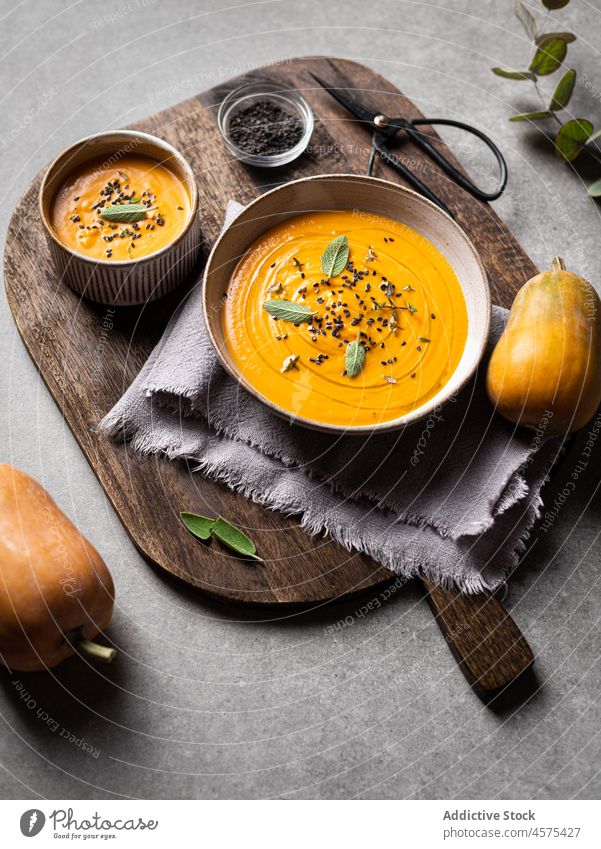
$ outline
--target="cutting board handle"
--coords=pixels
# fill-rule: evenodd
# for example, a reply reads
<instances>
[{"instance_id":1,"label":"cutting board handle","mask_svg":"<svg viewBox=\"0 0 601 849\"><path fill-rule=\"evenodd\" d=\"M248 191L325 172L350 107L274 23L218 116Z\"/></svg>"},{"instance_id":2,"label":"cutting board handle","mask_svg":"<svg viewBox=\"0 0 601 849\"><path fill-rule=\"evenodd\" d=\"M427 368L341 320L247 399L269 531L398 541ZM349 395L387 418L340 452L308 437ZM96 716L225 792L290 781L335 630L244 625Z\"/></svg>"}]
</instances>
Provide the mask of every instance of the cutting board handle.
<instances>
[{"instance_id":1,"label":"cutting board handle","mask_svg":"<svg viewBox=\"0 0 601 849\"><path fill-rule=\"evenodd\" d=\"M423 579L428 601L440 628L463 673L478 696L487 703L496 702L500 705L514 700L516 694L522 695L531 691L533 682L532 668L534 657L531 648L513 619L498 600L492 594L460 595L447 591Z\"/></svg>"}]
</instances>

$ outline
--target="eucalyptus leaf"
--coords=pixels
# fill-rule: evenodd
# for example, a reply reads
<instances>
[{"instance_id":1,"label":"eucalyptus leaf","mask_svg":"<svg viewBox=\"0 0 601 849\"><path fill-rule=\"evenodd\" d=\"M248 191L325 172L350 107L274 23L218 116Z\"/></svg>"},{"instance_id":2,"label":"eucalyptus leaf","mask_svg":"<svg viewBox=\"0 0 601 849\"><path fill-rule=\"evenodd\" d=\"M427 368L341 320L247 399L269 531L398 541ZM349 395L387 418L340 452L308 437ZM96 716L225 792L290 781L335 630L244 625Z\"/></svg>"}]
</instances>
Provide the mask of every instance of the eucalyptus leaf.
<instances>
[{"instance_id":1,"label":"eucalyptus leaf","mask_svg":"<svg viewBox=\"0 0 601 849\"><path fill-rule=\"evenodd\" d=\"M277 319L296 324L310 321L315 313L306 306L301 304L283 299L271 299L264 302L263 306L270 315Z\"/></svg>"},{"instance_id":2,"label":"eucalyptus leaf","mask_svg":"<svg viewBox=\"0 0 601 849\"><path fill-rule=\"evenodd\" d=\"M540 76L545 76L553 73L558 70L566 55L567 51L567 44L563 39L555 38L549 41L544 46L538 48L530 65L529 70Z\"/></svg>"},{"instance_id":3,"label":"eucalyptus leaf","mask_svg":"<svg viewBox=\"0 0 601 849\"><path fill-rule=\"evenodd\" d=\"M180 517L183 523L192 534L202 540L208 540L211 535L211 531L216 520L204 516L188 512L181 512Z\"/></svg>"},{"instance_id":4,"label":"eucalyptus leaf","mask_svg":"<svg viewBox=\"0 0 601 849\"><path fill-rule=\"evenodd\" d=\"M256 548L252 540L239 529L221 517L217 517L211 529L213 535L223 544L231 550L245 558L250 558L262 562L262 558L256 555Z\"/></svg>"},{"instance_id":5,"label":"eucalyptus leaf","mask_svg":"<svg viewBox=\"0 0 601 849\"><path fill-rule=\"evenodd\" d=\"M520 0L517 0L514 7L514 12L529 37L533 40L536 38L537 26L535 18Z\"/></svg>"},{"instance_id":6,"label":"eucalyptus leaf","mask_svg":"<svg viewBox=\"0 0 601 849\"><path fill-rule=\"evenodd\" d=\"M567 44L572 43L576 40L576 36L572 33L568 32L551 32L540 34L535 40L536 45L539 47L543 47L550 41L557 39L563 40Z\"/></svg>"},{"instance_id":7,"label":"eucalyptus leaf","mask_svg":"<svg viewBox=\"0 0 601 849\"><path fill-rule=\"evenodd\" d=\"M569 2L569 0L542 0L543 5L550 11L557 10L565 7Z\"/></svg>"},{"instance_id":8,"label":"eucalyptus leaf","mask_svg":"<svg viewBox=\"0 0 601 849\"><path fill-rule=\"evenodd\" d=\"M348 376L352 378L358 375L361 371L364 365L366 357L366 352L364 347L359 340L358 338L348 344L345 355L345 368Z\"/></svg>"},{"instance_id":9,"label":"eucalyptus leaf","mask_svg":"<svg viewBox=\"0 0 601 849\"><path fill-rule=\"evenodd\" d=\"M586 192L592 197L601 197L601 179L600 179L590 184Z\"/></svg>"},{"instance_id":10,"label":"eucalyptus leaf","mask_svg":"<svg viewBox=\"0 0 601 849\"><path fill-rule=\"evenodd\" d=\"M573 69L567 71L561 78L557 85L550 103L549 108L552 111L558 111L563 109L568 105L575 85L577 73Z\"/></svg>"},{"instance_id":11,"label":"eucalyptus leaf","mask_svg":"<svg viewBox=\"0 0 601 849\"><path fill-rule=\"evenodd\" d=\"M536 81L536 75L529 71L522 71L507 69L500 67L494 67L490 70L495 74L501 77L514 80L527 80Z\"/></svg>"},{"instance_id":12,"label":"eucalyptus leaf","mask_svg":"<svg viewBox=\"0 0 601 849\"><path fill-rule=\"evenodd\" d=\"M349 245L347 235L342 235L332 240L326 248L321 258L321 264L323 273L329 278L334 277L341 273L346 266L349 256Z\"/></svg>"},{"instance_id":13,"label":"eucalyptus leaf","mask_svg":"<svg viewBox=\"0 0 601 849\"><path fill-rule=\"evenodd\" d=\"M558 156L568 161L572 161L577 158L587 140L589 139L593 131L593 125L586 119L572 119L562 126L557 134L555 141L556 149Z\"/></svg>"},{"instance_id":14,"label":"eucalyptus leaf","mask_svg":"<svg viewBox=\"0 0 601 849\"><path fill-rule=\"evenodd\" d=\"M145 219L148 211L147 207L142 204L131 204L117 204L102 209L99 214L102 218L110 222L123 223L133 223Z\"/></svg>"},{"instance_id":15,"label":"eucalyptus leaf","mask_svg":"<svg viewBox=\"0 0 601 849\"><path fill-rule=\"evenodd\" d=\"M532 111L534 112L519 113L510 117L509 119L511 122L528 121L533 121L544 120L552 117L552 113L549 111Z\"/></svg>"}]
</instances>

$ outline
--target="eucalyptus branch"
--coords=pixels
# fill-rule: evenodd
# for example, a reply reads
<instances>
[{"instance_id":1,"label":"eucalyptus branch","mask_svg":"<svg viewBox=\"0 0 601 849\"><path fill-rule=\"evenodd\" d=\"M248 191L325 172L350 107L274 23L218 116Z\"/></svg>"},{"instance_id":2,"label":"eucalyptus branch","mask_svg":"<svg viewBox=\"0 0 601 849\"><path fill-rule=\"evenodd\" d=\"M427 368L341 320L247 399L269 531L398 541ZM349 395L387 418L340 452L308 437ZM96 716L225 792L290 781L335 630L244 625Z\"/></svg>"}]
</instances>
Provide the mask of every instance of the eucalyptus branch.
<instances>
[{"instance_id":1,"label":"eucalyptus branch","mask_svg":"<svg viewBox=\"0 0 601 849\"><path fill-rule=\"evenodd\" d=\"M531 82L542 109L512 115L509 120L515 122L554 121L558 128L554 136L554 144L558 156L565 161L571 162L584 152L601 165L601 152L592 146L592 142L601 136L601 131L595 132L592 122L585 118L576 118L563 122L559 115L568 105L576 83L577 73L575 69L564 70L549 102L541 90L539 78L552 75L563 68L569 45L576 40L576 35L566 31L545 31L547 23L551 20L550 12L567 6L570 0L540 0L546 11L540 26L534 16L521 0L517 0L514 8L515 14L532 43L528 70L516 70L499 67L492 68L493 73L507 79ZM601 196L601 178L588 187L588 194L595 197Z\"/></svg>"}]
</instances>

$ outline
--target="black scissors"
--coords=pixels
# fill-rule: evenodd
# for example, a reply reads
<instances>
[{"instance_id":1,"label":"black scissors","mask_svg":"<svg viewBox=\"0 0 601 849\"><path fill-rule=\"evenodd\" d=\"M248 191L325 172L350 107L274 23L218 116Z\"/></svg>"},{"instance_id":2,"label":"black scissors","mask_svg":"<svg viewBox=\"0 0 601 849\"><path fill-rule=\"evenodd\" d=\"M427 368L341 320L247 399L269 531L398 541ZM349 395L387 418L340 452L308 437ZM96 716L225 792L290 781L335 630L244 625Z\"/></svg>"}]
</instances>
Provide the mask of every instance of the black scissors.
<instances>
[{"instance_id":1,"label":"black scissors","mask_svg":"<svg viewBox=\"0 0 601 849\"><path fill-rule=\"evenodd\" d=\"M436 204L448 214L454 217L442 199L405 166L389 148L388 143L399 133L403 132L448 174L451 179L473 196L484 201L494 200L500 196L506 187L507 177L507 166L503 155L491 139L478 129L464 123L448 119L422 119L410 121L403 118L392 118L378 112L373 112L363 107L337 89L324 82L315 75L311 74L318 84L322 87L340 104L372 132L372 144L367 173L371 175L376 155L393 168L417 191ZM455 127L467 132L482 140L494 155L499 167L499 182L494 191L487 192L479 188L468 178L454 167L452 163L432 145L427 135L415 129L423 125L441 125Z\"/></svg>"}]
</instances>

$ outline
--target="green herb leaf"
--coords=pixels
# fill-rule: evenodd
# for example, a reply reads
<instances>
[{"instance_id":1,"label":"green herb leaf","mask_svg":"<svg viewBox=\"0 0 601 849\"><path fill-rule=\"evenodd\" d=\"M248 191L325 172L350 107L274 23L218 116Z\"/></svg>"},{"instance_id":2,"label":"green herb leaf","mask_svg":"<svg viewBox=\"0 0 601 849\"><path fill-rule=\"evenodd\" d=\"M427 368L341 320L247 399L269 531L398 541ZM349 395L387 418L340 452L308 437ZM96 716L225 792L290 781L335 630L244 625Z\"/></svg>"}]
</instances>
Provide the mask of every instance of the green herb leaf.
<instances>
[{"instance_id":1,"label":"green herb leaf","mask_svg":"<svg viewBox=\"0 0 601 849\"><path fill-rule=\"evenodd\" d=\"M569 121L561 127L555 139L556 150L559 157L568 161L572 161L577 158L585 143L590 137L593 131L593 126L590 121L583 119L574 119Z\"/></svg>"},{"instance_id":2,"label":"green herb leaf","mask_svg":"<svg viewBox=\"0 0 601 849\"><path fill-rule=\"evenodd\" d=\"M522 71L507 69L499 67L494 67L490 70L495 74L501 77L514 80L527 80L536 81L536 75L529 71Z\"/></svg>"},{"instance_id":3,"label":"green herb leaf","mask_svg":"<svg viewBox=\"0 0 601 849\"><path fill-rule=\"evenodd\" d=\"M271 299L264 302L263 306L267 311L271 315L276 319L296 324L310 321L315 312L310 310L307 306L294 302L283 299Z\"/></svg>"},{"instance_id":4,"label":"green herb leaf","mask_svg":"<svg viewBox=\"0 0 601 849\"><path fill-rule=\"evenodd\" d=\"M292 354L285 358L279 371L282 373L296 369L298 370L298 366L297 364L300 358L300 356L296 354Z\"/></svg>"},{"instance_id":5,"label":"green herb leaf","mask_svg":"<svg viewBox=\"0 0 601 849\"><path fill-rule=\"evenodd\" d=\"M211 531L216 520L200 515L188 512L181 512L180 515L182 521L188 530L195 536L202 540L208 540L211 535Z\"/></svg>"},{"instance_id":6,"label":"green herb leaf","mask_svg":"<svg viewBox=\"0 0 601 849\"><path fill-rule=\"evenodd\" d=\"M544 33L538 36L535 40L536 46L543 47L550 41L556 39L561 39L567 44L572 43L576 40L576 36L569 32L552 32L548 33Z\"/></svg>"},{"instance_id":7,"label":"green herb leaf","mask_svg":"<svg viewBox=\"0 0 601 849\"><path fill-rule=\"evenodd\" d=\"M514 13L522 25L527 35L533 40L535 39L537 31L537 26L535 18L520 0L517 0L514 7Z\"/></svg>"},{"instance_id":8,"label":"green herb leaf","mask_svg":"<svg viewBox=\"0 0 601 849\"><path fill-rule=\"evenodd\" d=\"M576 80L577 73L573 69L567 71L561 78L555 89L549 108L552 111L558 111L565 108L568 104L572 94Z\"/></svg>"},{"instance_id":9,"label":"green herb leaf","mask_svg":"<svg viewBox=\"0 0 601 849\"><path fill-rule=\"evenodd\" d=\"M540 76L548 75L553 73L560 67L567 52L567 44L563 39L555 38L548 41L544 46L538 48L528 70Z\"/></svg>"},{"instance_id":10,"label":"green herb leaf","mask_svg":"<svg viewBox=\"0 0 601 849\"><path fill-rule=\"evenodd\" d=\"M321 264L323 273L329 278L334 277L341 273L346 266L349 256L349 245L347 235L342 235L332 240L325 250L321 258Z\"/></svg>"},{"instance_id":11,"label":"green herb leaf","mask_svg":"<svg viewBox=\"0 0 601 849\"><path fill-rule=\"evenodd\" d=\"M552 113L549 111L535 111L531 112L521 113L511 116L508 120L512 122L525 121L533 121L544 120L552 117Z\"/></svg>"},{"instance_id":12,"label":"green herb leaf","mask_svg":"<svg viewBox=\"0 0 601 849\"><path fill-rule=\"evenodd\" d=\"M229 549L244 557L253 559L262 562L262 558L256 555L256 548L252 540L236 527L219 516L215 521L212 527L212 534Z\"/></svg>"},{"instance_id":13,"label":"green herb leaf","mask_svg":"<svg viewBox=\"0 0 601 849\"><path fill-rule=\"evenodd\" d=\"M590 184L586 192L592 197L601 197L601 179L600 179Z\"/></svg>"},{"instance_id":14,"label":"green herb leaf","mask_svg":"<svg viewBox=\"0 0 601 849\"><path fill-rule=\"evenodd\" d=\"M419 336L421 337L418 337L418 340L424 343L429 343L431 340L429 338L423 337Z\"/></svg>"},{"instance_id":15,"label":"green herb leaf","mask_svg":"<svg viewBox=\"0 0 601 849\"><path fill-rule=\"evenodd\" d=\"M543 5L549 10L553 11L554 10L558 10L565 7L569 2L569 0L542 0Z\"/></svg>"},{"instance_id":16,"label":"green herb leaf","mask_svg":"<svg viewBox=\"0 0 601 849\"><path fill-rule=\"evenodd\" d=\"M141 203L142 199L139 197L132 197L130 201L131 204L137 204Z\"/></svg>"},{"instance_id":17,"label":"green herb leaf","mask_svg":"<svg viewBox=\"0 0 601 849\"><path fill-rule=\"evenodd\" d=\"M364 365L366 357L365 348L361 343L358 336L356 340L350 342L346 349L345 358L345 368L348 376L352 378L358 375L361 371Z\"/></svg>"},{"instance_id":18,"label":"green herb leaf","mask_svg":"<svg viewBox=\"0 0 601 849\"><path fill-rule=\"evenodd\" d=\"M417 309L415 306L408 302L407 304L407 308L408 310L411 314L416 313L417 313L418 310Z\"/></svg>"},{"instance_id":19,"label":"green herb leaf","mask_svg":"<svg viewBox=\"0 0 601 849\"><path fill-rule=\"evenodd\" d=\"M131 223L145 219L147 216L147 207L142 204L132 204L119 204L107 207L101 210L99 214L104 219L110 222Z\"/></svg>"},{"instance_id":20,"label":"green herb leaf","mask_svg":"<svg viewBox=\"0 0 601 849\"><path fill-rule=\"evenodd\" d=\"M395 378L391 376L385 375L384 378L385 381L391 384L395 384L397 382Z\"/></svg>"}]
</instances>

